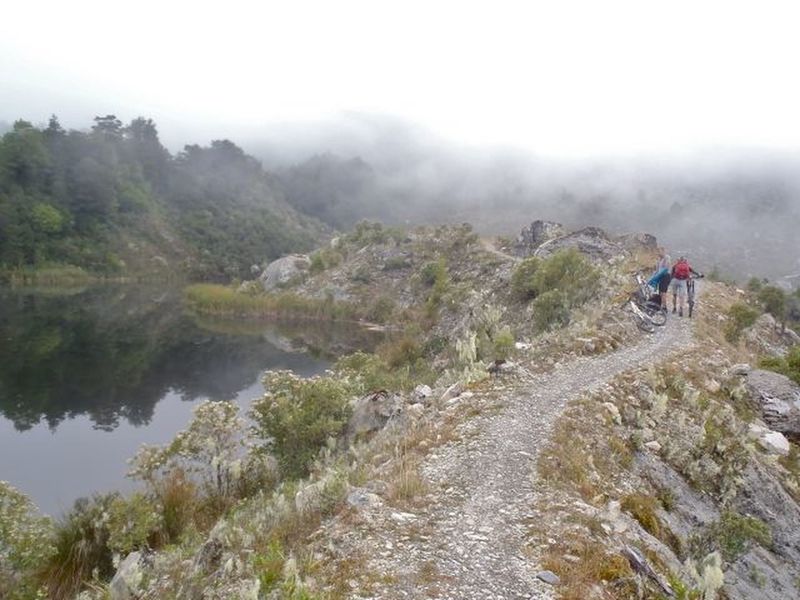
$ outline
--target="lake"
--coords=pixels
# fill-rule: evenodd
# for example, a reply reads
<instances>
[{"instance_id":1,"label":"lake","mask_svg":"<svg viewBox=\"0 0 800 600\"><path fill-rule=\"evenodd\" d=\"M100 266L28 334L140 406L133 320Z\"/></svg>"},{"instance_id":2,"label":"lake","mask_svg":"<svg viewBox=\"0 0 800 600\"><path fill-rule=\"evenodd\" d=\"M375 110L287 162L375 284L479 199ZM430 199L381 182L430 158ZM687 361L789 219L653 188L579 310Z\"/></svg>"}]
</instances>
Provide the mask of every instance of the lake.
<instances>
[{"instance_id":1,"label":"lake","mask_svg":"<svg viewBox=\"0 0 800 600\"><path fill-rule=\"evenodd\" d=\"M195 318L183 309L181 289L130 284L63 291L0 289L0 478L30 496L43 512L56 516L70 509L76 499L97 492L132 489L136 484L125 477L128 462L142 443L163 445L190 422L193 406L206 399L233 400L244 407L264 393L260 380L265 370L290 369L304 377L323 372L338 355L359 349L372 350L381 337L358 326L312 322L278 323Z\"/></svg>"}]
</instances>

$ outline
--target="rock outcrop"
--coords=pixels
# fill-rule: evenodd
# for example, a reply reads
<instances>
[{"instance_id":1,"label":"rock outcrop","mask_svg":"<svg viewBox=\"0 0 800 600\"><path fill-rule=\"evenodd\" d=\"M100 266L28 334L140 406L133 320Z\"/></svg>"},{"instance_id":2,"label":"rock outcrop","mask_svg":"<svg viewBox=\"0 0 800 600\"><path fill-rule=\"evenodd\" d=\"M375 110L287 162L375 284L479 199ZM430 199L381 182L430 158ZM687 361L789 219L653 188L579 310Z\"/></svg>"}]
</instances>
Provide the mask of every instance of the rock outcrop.
<instances>
[{"instance_id":1,"label":"rock outcrop","mask_svg":"<svg viewBox=\"0 0 800 600\"><path fill-rule=\"evenodd\" d=\"M566 230L561 224L549 221L537 220L532 222L530 226L524 228L518 237L514 246L514 254L525 257L533 255L534 251L546 242L566 234Z\"/></svg>"},{"instance_id":2,"label":"rock outcrop","mask_svg":"<svg viewBox=\"0 0 800 600\"><path fill-rule=\"evenodd\" d=\"M746 376L745 382L751 400L760 412L762 420L773 430L779 432L792 439L800 440L800 387L787 377L781 374L764 370L757 369L749 372Z\"/></svg>"},{"instance_id":3,"label":"rock outcrop","mask_svg":"<svg viewBox=\"0 0 800 600\"><path fill-rule=\"evenodd\" d=\"M588 227L578 231L552 239L542 244L532 254L544 258L564 249L575 248L592 260L605 262L616 257L624 256L628 253L622 245L612 240L604 230L596 227Z\"/></svg>"},{"instance_id":4,"label":"rock outcrop","mask_svg":"<svg viewBox=\"0 0 800 600\"><path fill-rule=\"evenodd\" d=\"M308 256L300 254L291 254L278 259L270 263L264 270L259 279L265 291L272 291L286 284L295 279L303 276L310 269L311 262Z\"/></svg>"},{"instance_id":5,"label":"rock outcrop","mask_svg":"<svg viewBox=\"0 0 800 600\"><path fill-rule=\"evenodd\" d=\"M353 407L353 412L347 424L346 435L348 439L353 439L382 429L392 417L399 415L403 407L403 400L400 396L381 390L364 396L356 401Z\"/></svg>"}]
</instances>

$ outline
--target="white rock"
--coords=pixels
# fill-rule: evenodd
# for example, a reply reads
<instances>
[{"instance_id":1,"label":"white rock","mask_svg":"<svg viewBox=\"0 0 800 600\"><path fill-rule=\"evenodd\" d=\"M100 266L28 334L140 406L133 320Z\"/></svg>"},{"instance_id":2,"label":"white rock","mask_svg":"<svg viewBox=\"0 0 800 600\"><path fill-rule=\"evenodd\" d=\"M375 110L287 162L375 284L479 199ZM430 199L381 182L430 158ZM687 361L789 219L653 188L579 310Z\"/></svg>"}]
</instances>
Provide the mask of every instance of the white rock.
<instances>
[{"instance_id":1,"label":"white rock","mask_svg":"<svg viewBox=\"0 0 800 600\"><path fill-rule=\"evenodd\" d=\"M762 447L770 453L785 456L789 454L790 450L790 443L782 433L773 431L763 436L759 441Z\"/></svg>"},{"instance_id":2,"label":"white rock","mask_svg":"<svg viewBox=\"0 0 800 600\"><path fill-rule=\"evenodd\" d=\"M457 397L464 391L464 387L461 382L457 382L452 385L443 393L441 397L441 401L446 402Z\"/></svg>"},{"instance_id":3,"label":"white rock","mask_svg":"<svg viewBox=\"0 0 800 600\"><path fill-rule=\"evenodd\" d=\"M650 450L656 453L660 452L662 447L658 441L653 440L645 443L644 446Z\"/></svg>"},{"instance_id":4,"label":"white rock","mask_svg":"<svg viewBox=\"0 0 800 600\"><path fill-rule=\"evenodd\" d=\"M521 342L515 342L515 348L518 350L527 350L531 348L533 346L529 343Z\"/></svg>"},{"instance_id":5,"label":"white rock","mask_svg":"<svg viewBox=\"0 0 800 600\"><path fill-rule=\"evenodd\" d=\"M141 569L141 556L140 552L136 551L129 554L120 564L109 586L109 595L112 600L132 600L138 596L138 589L143 579L143 573Z\"/></svg>"},{"instance_id":6,"label":"white rock","mask_svg":"<svg viewBox=\"0 0 800 600\"><path fill-rule=\"evenodd\" d=\"M751 371L752 369L750 365L746 363L741 363L732 366L729 370L729 373L733 375L745 375Z\"/></svg>"},{"instance_id":7,"label":"white rock","mask_svg":"<svg viewBox=\"0 0 800 600\"><path fill-rule=\"evenodd\" d=\"M604 402L602 405L607 409L611 416L614 423L617 424L621 424L621 416L619 410L616 405L610 402Z\"/></svg>"},{"instance_id":8,"label":"white rock","mask_svg":"<svg viewBox=\"0 0 800 600\"><path fill-rule=\"evenodd\" d=\"M430 386L423 384L416 386L414 390L414 396L421 399L424 399L432 395L432 390Z\"/></svg>"},{"instance_id":9,"label":"white rock","mask_svg":"<svg viewBox=\"0 0 800 600\"><path fill-rule=\"evenodd\" d=\"M424 406L420 403L415 403L408 406L406 410L407 414L412 418L417 419L423 415L425 411Z\"/></svg>"}]
</instances>

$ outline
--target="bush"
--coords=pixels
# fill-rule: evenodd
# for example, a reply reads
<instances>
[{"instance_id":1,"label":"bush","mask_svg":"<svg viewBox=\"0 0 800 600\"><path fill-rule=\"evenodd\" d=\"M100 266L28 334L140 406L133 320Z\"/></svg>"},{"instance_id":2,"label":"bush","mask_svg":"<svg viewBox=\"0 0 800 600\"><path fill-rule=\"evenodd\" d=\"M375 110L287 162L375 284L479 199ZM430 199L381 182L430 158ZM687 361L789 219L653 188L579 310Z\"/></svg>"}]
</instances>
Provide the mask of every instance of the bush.
<instances>
[{"instance_id":1,"label":"bush","mask_svg":"<svg viewBox=\"0 0 800 600\"><path fill-rule=\"evenodd\" d=\"M291 478L301 478L308 474L309 468L328 438L340 436L351 412L350 401L351 390L345 382L331 377L318 377L303 379L288 371L267 372L264 378L264 383L267 393L263 398L254 402L250 415L255 422L254 433L261 440L262 449L273 452L284 475Z\"/></svg>"},{"instance_id":2,"label":"bush","mask_svg":"<svg viewBox=\"0 0 800 600\"><path fill-rule=\"evenodd\" d=\"M395 304L393 300L387 296L380 296L371 304L365 316L370 321L382 324L388 322L391 318L395 309Z\"/></svg>"},{"instance_id":3,"label":"bush","mask_svg":"<svg viewBox=\"0 0 800 600\"><path fill-rule=\"evenodd\" d=\"M116 494L97 496L92 500L82 499L76 501L74 508L55 528L55 551L45 563L42 573L48 592L48 597L57 600L72 598L92 579L109 580L115 571L109 541L110 534L108 524L110 505L120 497Z\"/></svg>"},{"instance_id":4,"label":"bush","mask_svg":"<svg viewBox=\"0 0 800 600\"><path fill-rule=\"evenodd\" d=\"M513 334L508 326L504 326L495 336L493 340L495 357L504 360L509 358L514 348L515 339Z\"/></svg>"},{"instance_id":5,"label":"bush","mask_svg":"<svg viewBox=\"0 0 800 600\"><path fill-rule=\"evenodd\" d=\"M785 375L800 385L800 346L794 346L785 357L770 357L762 359L759 364L762 368L771 370Z\"/></svg>"},{"instance_id":6,"label":"bush","mask_svg":"<svg viewBox=\"0 0 800 600\"><path fill-rule=\"evenodd\" d=\"M531 257L525 259L517 266L512 275L511 282L512 291L519 298L525 300L529 300L535 297L537 293L534 283L534 276L541 262L539 258Z\"/></svg>"},{"instance_id":7,"label":"bush","mask_svg":"<svg viewBox=\"0 0 800 600\"><path fill-rule=\"evenodd\" d=\"M786 321L788 301L787 294L781 289L775 286L764 286L758 293L758 300L764 311L770 313L777 321L782 322Z\"/></svg>"},{"instance_id":8,"label":"bush","mask_svg":"<svg viewBox=\"0 0 800 600\"><path fill-rule=\"evenodd\" d=\"M704 556L715 550L719 550L726 561L732 562L747 551L752 543L756 543L768 549L772 544L772 534L767 524L755 517L744 516L732 511L726 511L721 516L720 520L712 524L701 534L693 536L690 540L690 550L693 556L698 557Z\"/></svg>"},{"instance_id":9,"label":"bush","mask_svg":"<svg viewBox=\"0 0 800 600\"><path fill-rule=\"evenodd\" d=\"M517 296L524 299L534 298L533 305L537 328L542 331L555 326L565 325L569 322L570 310L583 304L593 296L600 277L598 270L593 266L575 249L566 249L558 252L545 260L534 258L527 259L520 264L512 276L512 289Z\"/></svg>"},{"instance_id":10,"label":"bush","mask_svg":"<svg viewBox=\"0 0 800 600\"><path fill-rule=\"evenodd\" d=\"M748 327L754 324L758 316L758 312L754 309L743 303L735 303L729 309L727 315L729 320L725 327L725 336L728 341L732 343L737 342L743 330Z\"/></svg>"},{"instance_id":11,"label":"bush","mask_svg":"<svg viewBox=\"0 0 800 600\"><path fill-rule=\"evenodd\" d=\"M119 497L112 500L109 507L108 520L109 535L108 546L114 552L120 555L125 555L136 549L160 546L163 541L164 522L162 513L150 498L141 493L137 493L127 499Z\"/></svg>"},{"instance_id":12,"label":"bush","mask_svg":"<svg viewBox=\"0 0 800 600\"><path fill-rule=\"evenodd\" d=\"M5 482L0 481L0 597L10 600L19 600L36 597L39 584L36 572L54 551L54 533L53 524L50 519L37 516L35 507L28 498Z\"/></svg>"},{"instance_id":13,"label":"bush","mask_svg":"<svg viewBox=\"0 0 800 600\"><path fill-rule=\"evenodd\" d=\"M570 312L568 300L565 294L557 290L552 290L544 293L537 297L533 302L533 306L536 328L540 331L544 331L556 327L565 325L569 322Z\"/></svg>"}]
</instances>

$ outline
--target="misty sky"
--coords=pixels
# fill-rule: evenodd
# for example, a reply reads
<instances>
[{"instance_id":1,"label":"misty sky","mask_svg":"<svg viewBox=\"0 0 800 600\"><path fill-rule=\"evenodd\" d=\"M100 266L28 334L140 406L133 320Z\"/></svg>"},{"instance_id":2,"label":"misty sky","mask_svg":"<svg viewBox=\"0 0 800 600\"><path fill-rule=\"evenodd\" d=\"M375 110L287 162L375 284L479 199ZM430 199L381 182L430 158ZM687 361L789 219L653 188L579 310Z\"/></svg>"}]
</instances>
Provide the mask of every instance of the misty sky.
<instances>
[{"instance_id":1,"label":"misty sky","mask_svg":"<svg viewBox=\"0 0 800 600\"><path fill-rule=\"evenodd\" d=\"M136 0L6 2L0 9L0 121L23 117L40 123L56 112L68 126L86 127L95 114L115 113L126 120L141 114L156 119L165 138L199 142L281 123L334 118L344 111L393 115L412 121L456 142L474 144L508 144L555 157L685 151L711 145L800 149L800 85L795 68L800 49L796 3L764 1L565 1L531 2L369 1L195 2Z\"/></svg>"}]
</instances>

